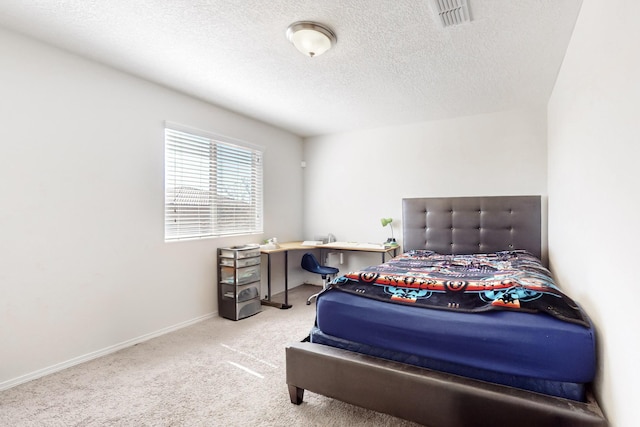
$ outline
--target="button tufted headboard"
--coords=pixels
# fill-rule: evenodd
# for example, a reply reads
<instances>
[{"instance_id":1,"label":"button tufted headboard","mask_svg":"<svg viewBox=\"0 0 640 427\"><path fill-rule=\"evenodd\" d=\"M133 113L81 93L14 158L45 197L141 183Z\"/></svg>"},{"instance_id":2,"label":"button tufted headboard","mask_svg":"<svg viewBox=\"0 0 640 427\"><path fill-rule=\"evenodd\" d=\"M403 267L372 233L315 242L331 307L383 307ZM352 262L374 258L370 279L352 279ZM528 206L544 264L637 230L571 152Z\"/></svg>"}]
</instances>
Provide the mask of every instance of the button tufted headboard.
<instances>
[{"instance_id":1,"label":"button tufted headboard","mask_svg":"<svg viewBox=\"0 0 640 427\"><path fill-rule=\"evenodd\" d=\"M444 254L456 254L487 253L501 250L524 249L541 258L541 196L490 196L485 197L419 198L403 198L403 250L420 249L428 249Z\"/></svg>"}]
</instances>

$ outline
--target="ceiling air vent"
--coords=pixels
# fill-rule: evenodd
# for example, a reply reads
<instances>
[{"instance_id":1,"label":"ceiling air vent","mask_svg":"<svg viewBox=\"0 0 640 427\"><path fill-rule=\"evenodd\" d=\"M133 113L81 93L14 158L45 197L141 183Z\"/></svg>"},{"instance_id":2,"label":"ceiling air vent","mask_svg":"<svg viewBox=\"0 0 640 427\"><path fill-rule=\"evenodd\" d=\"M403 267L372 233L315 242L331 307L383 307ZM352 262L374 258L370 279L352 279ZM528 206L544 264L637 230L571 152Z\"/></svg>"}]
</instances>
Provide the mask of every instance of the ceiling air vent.
<instances>
[{"instance_id":1,"label":"ceiling air vent","mask_svg":"<svg viewBox=\"0 0 640 427\"><path fill-rule=\"evenodd\" d=\"M439 17L443 26L446 27L457 25L471 21L468 4L468 0L433 0L436 6Z\"/></svg>"}]
</instances>

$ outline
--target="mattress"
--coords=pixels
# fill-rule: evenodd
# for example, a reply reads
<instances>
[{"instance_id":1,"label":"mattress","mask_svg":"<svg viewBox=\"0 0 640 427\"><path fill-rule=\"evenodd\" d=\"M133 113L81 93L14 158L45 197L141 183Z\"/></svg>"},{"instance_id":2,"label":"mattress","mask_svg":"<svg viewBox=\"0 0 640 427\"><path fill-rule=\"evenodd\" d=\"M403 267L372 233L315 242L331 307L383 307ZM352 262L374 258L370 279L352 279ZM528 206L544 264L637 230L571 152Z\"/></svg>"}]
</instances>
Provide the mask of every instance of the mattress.
<instances>
[{"instance_id":1,"label":"mattress","mask_svg":"<svg viewBox=\"0 0 640 427\"><path fill-rule=\"evenodd\" d=\"M502 310L473 313L424 308L391 303L356 295L336 289L327 289L317 299L317 323L311 335L311 341L442 371L575 400L584 400L584 386L593 380L596 367L594 328L561 320L547 314Z\"/></svg>"}]
</instances>

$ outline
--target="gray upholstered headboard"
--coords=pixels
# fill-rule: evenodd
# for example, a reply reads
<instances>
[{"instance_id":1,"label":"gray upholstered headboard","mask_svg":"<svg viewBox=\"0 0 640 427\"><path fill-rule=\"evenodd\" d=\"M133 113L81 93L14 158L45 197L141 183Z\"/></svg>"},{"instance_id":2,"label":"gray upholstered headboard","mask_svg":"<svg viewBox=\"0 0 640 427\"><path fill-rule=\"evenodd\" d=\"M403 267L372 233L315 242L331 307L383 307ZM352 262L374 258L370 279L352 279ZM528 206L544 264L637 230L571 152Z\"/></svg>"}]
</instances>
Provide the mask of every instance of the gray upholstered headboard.
<instances>
[{"instance_id":1,"label":"gray upholstered headboard","mask_svg":"<svg viewBox=\"0 0 640 427\"><path fill-rule=\"evenodd\" d=\"M444 254L459 254L482 253L514 249L524 249L541 259L541 196L490 196L486 197L420 198L411 198L403 199L403 250L420 249L428 249Z\"/></svg>"}]
</instances>

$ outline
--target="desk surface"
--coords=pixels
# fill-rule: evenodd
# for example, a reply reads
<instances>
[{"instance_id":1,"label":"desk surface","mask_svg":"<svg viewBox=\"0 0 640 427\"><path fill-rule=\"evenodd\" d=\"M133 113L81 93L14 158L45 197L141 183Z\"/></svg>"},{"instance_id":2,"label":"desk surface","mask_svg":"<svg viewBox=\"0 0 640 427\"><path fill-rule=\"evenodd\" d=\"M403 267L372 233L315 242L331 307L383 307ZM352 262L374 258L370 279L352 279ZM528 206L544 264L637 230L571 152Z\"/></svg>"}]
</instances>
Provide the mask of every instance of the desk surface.
<instances>
[{"instance_id":1,"label":"desk surface","mask_svg":"<svg viewBox=\"0 0 640 427\"><path fill-rule=\"evenodd\" d=\"M350 242L334 242L325 244L313 245L303 245L301 241L296 242L290 242L280 243L277 248L270 249L262 248L261 246L261 252L266 254L289 251L292 250L317 249L324 249L345 250L369 252L385 253L397 250L400 246L385 246L381 244Z\"/></svg>"},{"instance_id":2,"label":"desk surface","mask_svg":"<svg viewBox=\"0 0 640 427\"><path fill-rule=\"evenodd\" d=\"M381 244L350 242L334 242L326 244L304 244L300 241L295 242L290 242L280 243L277 248L265 248L261 246L260 250L262 254L266 254L267 260L267 284L268 290L267 297L261 301L263 305L274 306L283 309L292 307L288 303L288 252L296 250L310 250L312 249L354 251L380 253L382 254L382 262L384 262L386 256L391 253L395 256L400 247L398 246L385 246ZM284 304L271 301L271 254L275 253L284 253Z\"/></svg>"}]
</instances>

